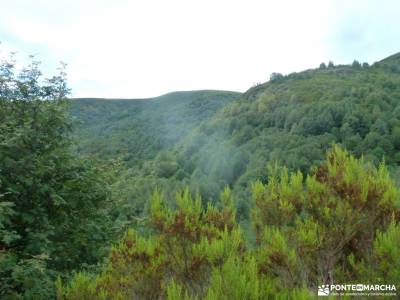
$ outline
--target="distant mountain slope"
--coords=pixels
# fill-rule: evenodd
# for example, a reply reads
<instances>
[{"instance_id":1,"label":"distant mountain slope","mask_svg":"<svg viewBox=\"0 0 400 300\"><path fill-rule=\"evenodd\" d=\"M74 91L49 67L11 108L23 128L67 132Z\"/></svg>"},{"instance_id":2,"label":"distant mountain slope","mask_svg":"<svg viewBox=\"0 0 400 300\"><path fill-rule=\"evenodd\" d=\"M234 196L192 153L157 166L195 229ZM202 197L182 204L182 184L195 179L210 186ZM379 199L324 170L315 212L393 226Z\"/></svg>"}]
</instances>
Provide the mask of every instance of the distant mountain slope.
<instances>
[{"instance_id":1,"label":"distant mountain slope","mask_svg":"<svg viewBox=\"0 0 400 300\"><path fill-rule=\"evenodd\" d=\"M399 53L392 55L380 61L377 65L381 66L385 66L392 70L393 71L400 71L400 53Z\"/></svg>"},{"instance_id":2,"label":"distant mountain slope","mask_svg":"<svg viewBox=\"0 0 400 300\"><path fill-rule=\"evenodd\" d=\"M334 143L341 144L357 156L364 155L367 160L377 163L383 159L395 170L400 161L400 55L397 54L371 66L355 63L347 65L315 69L289 75L251 88L238 100L224 107L208 121L192 132L177 148L175 152L176 159L186 178L190 178L191 184L199 185L203 195L210 195L211 199L225 184L235 188L237 194L245 193L250 183L267 175L266 165L275 162L293 169L298 169L306 173L323 159L326 151Z\"/></svg>"},{"instance_id":3,"label":"distant mountain slope","mask_svg":"<svg viewBox=\"0 0 400 300\"><path fill-rule=\"evenodd\" d=\"M84 121L77 133L82 137L81 150L111 157L122 154L127 160L133 162L149 160L129 172L121 182L121 188L129 186L126 197L132 203L140 203L156 185L173 190L178 186L189 185L193 191L199 191L205 201L218 198L218 194L225 185L231 186L239 202L238 207L239 214L248 215L250 205L247 201L251 183L258 179L264 180L273 171L266 166L275 163L306 173L323 160L327 149L334 143L340 144L358 157L364 155L365 159L376 164L383 159L390 167L396 181L400 159L400 55L396 54L370 66L356 62L351 65L330 66L282 76L275 76L274 80L253 87L243 94L219 92L200 92L167 95L156 101L119 101L81 100L74 102L72 113Z\"/></svg>"},{"instance_id":4,"label":"distant mountain slope","mask_svg":"<svg viewBox=\"0 0 400 300\"><path fill-rule=\"evenodd\" d=\"M174 92L156 98L123 100L113 99L71 99L71 115L79 121L75 131L80 141L78 151L84 154L98 154L104 158L121 157L131 165L154 157L158 151L173 146L192 129L211 117L215 112L228 103L240 97L240 93L224 91L203 90L205 91Z\"/></svg>"}]
</instances>

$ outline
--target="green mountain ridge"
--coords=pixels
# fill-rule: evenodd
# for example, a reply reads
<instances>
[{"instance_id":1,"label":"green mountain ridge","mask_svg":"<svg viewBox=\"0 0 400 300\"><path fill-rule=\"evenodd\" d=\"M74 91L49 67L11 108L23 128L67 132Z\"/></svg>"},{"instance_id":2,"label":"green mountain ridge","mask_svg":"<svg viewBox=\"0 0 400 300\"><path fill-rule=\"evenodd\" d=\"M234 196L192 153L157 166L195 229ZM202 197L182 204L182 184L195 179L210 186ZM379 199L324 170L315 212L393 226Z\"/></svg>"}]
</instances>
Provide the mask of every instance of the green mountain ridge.
<instances>
[{"instance_id":1,"label":"green mountain ridge","mask_svg":"<svg viewBox=\"0 0 400 300\"><path fill-rule=\"evenodd\" d=\"M228 184L240 193L249 188L249 183L264 177L266 164L275 163L307 173L313 165L318 165L324 158L324 154L334 142L340 144L358 157L362 155L376 164L383 159L396 170L400 160L399 149L400 86L399 53L370 66L362 66L358 63L317 69L287 75L278 80L267 82L249 89L239 100L224 107L207 122L196 129L188 139L177 148L176 153L183 169L190 177L193 182L204 180L210 185L217 183L219 188Z\"/></svg>"},{"instance_id":2,"label":"green mountain ridge","mask_svg":"<svg viewBox=\"0 0 400 300\"><path fill-rule=\"evenodd\" d=\"M199 191L205 201L214 200L225 185L232 187L245 215L251 206L245 201L249 195L251 182L268 177L266 165L276 163L307 173L324 159L325 152L335 143L342 145L357 157L363 156L377 165L383 158L396 173L400 157L400 90L399 53L370 66L356 61L351 65L325 66L279 77L251 88L242 94L226 92L206 92L172 93L161 97L167 101L141 102L107 101L92 101L90 110L86 100L74 101L72 114L84 121L78 134L82 140L79 148L89 153L94 151L104 157L122 156L130 168L135 165L140 166L129 171L129 185L171 186L171 190L178 186L189 184L193 191ZM224 97L219 101L211 101L210 93ZM137 197L129 198L134 202Z\"/></svg>"},{"instance_id":3,"label":"green mountain ridge","mask_svg":"<svg viewBox=\"0 0 400 300\"><path fill-rule=\"evenodd\" d=\"M178 142L186 133L195 127L201 122L209 118L221 107L226 103L238 98L241 93L224 91L202 90L169 93L158 97L145 99L103 99L99 98L71 99L71 115L79 120L76 133L82 141L79 145L79 152L86 154L100 153L104 157L111 157L120 156L132 166L141 159L154 158L155 153Z\"/></svg>"}]
</instances>

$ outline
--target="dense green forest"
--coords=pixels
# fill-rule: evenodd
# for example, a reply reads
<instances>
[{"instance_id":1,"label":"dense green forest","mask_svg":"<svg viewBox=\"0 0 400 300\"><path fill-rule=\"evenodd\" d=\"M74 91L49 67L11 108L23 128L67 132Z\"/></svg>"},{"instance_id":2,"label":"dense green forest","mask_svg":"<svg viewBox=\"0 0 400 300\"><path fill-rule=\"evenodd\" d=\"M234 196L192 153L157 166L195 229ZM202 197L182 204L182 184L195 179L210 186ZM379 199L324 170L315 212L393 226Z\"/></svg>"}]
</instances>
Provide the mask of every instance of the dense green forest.
<instances>
[{"instance_id":1,"label":"dense green forest","mask_svg":"<svg viewBox=\"0 0 400 300\"><path fill-rule=\"evenodd\" d=\"M172 197L177 189L188 185L193 193L199 192L206 203L218 198L220 191L227 185L233 190L240 220L247 220L252 204L248 199L251 195L251 183L259 179L266 180L269 174L266 170L267 165L276 163L292 170L300 170L305 174L321 163L327 150L335 143L340 144L357 157L363 156L376 165L384 159L393 176L397 179L400 143L400 55L395 55L371 66L355 62L351 65L338 66L321 64L319 68L285 76L273 74L270 81L253 87L239 97L233 94L214 92L210 95L202 92L181 94L182 98L171 101L174 94L168 94L168 101L142 103L148 109L134 110L141 104L127 100L72 100L71 113L81 122L76 131L82 153L97 153L104 159L109 158L110 148L117 149L112 151L112 158L117 159L125 168L115 185L119 185L118 191L124 194L117 197L127 199L126 204L135 206L136 211L142 211L149 197L155 186L164 187ZM199 115L198 107L205 98L211 99L200 107L210 112ZM163 111L172 116L167 125L164 121L166 117ZM138 203L143 203L143 207L138 207Z\"/></svg>"},{"instance_id":2,"label":"dense green forest","mask_svg":"<svg viewBox=\"0 0 400 300\"><path fill-rule=\"evenodd\" d=\"M0 69L0 299L311 299L317 297L317 285L339 283L400 284L400 205L398 191L400 151L400 53L372 65L355 61L350 65L321 64L319 68L286 75L273 73L268 82L254 86L243 94L224 91L177 92L150 99L67 99L69 92L64 71L48 80L42 78L38 63L34 61L22 71L16 70L15 61L2 61Z\"/></svg>"},{"instance_id":3,"label":"dense green forest","mask_svg":"<svg viewBox=\"0 0 400 300\"><path fill-rule=\"evenodd\" d=\"M214 113L226 104L238 98L240 93L217 91L194 91L192 92L177 92L150 99L111 100L107 99L76 99L72 101L71 110L71 115L76 118L78 125L76 131L80 141L78 151L82 154L98 155L102 158L112 158L119 157L129 166L137 165L147 159L154 158L161 150L170 148L177 143L193 129L197 127L201 122L210 119Z\"/></svg>"}]
</instances>

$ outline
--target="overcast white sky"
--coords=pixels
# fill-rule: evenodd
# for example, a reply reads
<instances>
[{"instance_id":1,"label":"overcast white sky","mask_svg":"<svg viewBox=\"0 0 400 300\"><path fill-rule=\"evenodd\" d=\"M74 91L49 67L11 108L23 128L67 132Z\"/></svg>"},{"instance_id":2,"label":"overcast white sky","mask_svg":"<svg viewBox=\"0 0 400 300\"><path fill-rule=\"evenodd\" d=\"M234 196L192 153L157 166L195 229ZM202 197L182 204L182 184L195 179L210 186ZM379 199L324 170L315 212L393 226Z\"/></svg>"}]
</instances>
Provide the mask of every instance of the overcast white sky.
<instances>
[{"instance_id":1,"label":"overcast white sky","mask_svg":"<svg viewBox=\"0 0 400 300\"><path fill-rule=\"evenodd\" d=\"M34 53L43 63L43 68L47 73L57 67L60 59L68 64L68 78L75 97L98 97L129 98L150 97L176 90L216 89L244 91L255 83L267 81L271 72L288 73L316 67L322 62L332 60L336 63L350 63L354 60L373 62L400 51L400 0L281 0L277 1L235 0L81 0L0 0L0 39L3 51L16 50L21 58Z\"/></svg>"}]
</instances>

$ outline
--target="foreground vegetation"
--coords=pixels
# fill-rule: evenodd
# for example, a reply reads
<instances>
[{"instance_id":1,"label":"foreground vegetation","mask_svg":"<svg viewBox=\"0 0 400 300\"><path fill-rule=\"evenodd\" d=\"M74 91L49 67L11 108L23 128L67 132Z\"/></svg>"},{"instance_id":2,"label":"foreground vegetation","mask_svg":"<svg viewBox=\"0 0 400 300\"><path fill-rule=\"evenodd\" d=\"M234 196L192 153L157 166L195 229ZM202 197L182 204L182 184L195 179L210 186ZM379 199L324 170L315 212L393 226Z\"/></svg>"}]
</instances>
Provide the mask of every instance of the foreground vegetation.
<instances>
[{"instance_id":1,"label":"foreground vegetation","mask_svg":"<svg viewBox=\"0 0 400 300\"><path fill-rule=\"evenodd\" d=\"M252 220L257 235L256 244L252 247L245 242L242 230L235 220L235 209L228 187L221 195L221 208L210 205L203 209L199 196L192 198L188 190L178 193L176 199L176 209L169 208L160 193L156 192L152 197L150 213L146 222L151 230L145 237L132 230L128 231L120 243L111 250L108 263L99 276L79 272L65 287L58 281L58 299L65 299L206 299L308 299L316 295L317 285L323 283L343 282L348 283L370 282L379 283L399 282L400 278L400 236L398 198L397 191L383 164L377 170L362 160L357 160L337 146L327 154L327 160L304 179L300 172L289 174L286 169L280 170L265 184L257 181L253 186L253 199L255 203Z\"/></svg>"},{"instance_id":2,"label":"foreground vegetation","mask_svg":"<svg viewBox=\"0 0 400 300\"><path fill-rule=\"evenodd\" d=\"M65 277L73 270L97 263L107 252L107 245L109 241L110 225L107 221L110 217L106 210L109 197L100 169L90 161L77 157L71 148L72 144L70 136L71 125L66 117L65 108L65 97L69 91L66 85L64 71L60 69L60 74L52 78L42 81L38 63L33 60L31 65L19 72L15 72L15 63L11 61L2 62L0 68L0 299L50 299L55 297L54 288L54 281L57 275Z\"/></svg>"},{"instance_id":3,"label":"foreground vegetation","mask_svg":"<svg viewBox=\"0 0 400 300\"><path fill-rule=\"evenodd\" d=\"M66 100L68 89L63 68L57 76L43 80L36 61L18 73L14 61L2 61L0 69L0 299L307 299L315 297L318 284L341 283L370 283L395 284L400 282L400 207L397 184L400 143L400 54L373 65L331 66L286 76L275 74L270 82L256 86L243 94L213 91L174 93L150 100L129 100L113 101L88 99Z\"/></svg>"}]
</instances>

